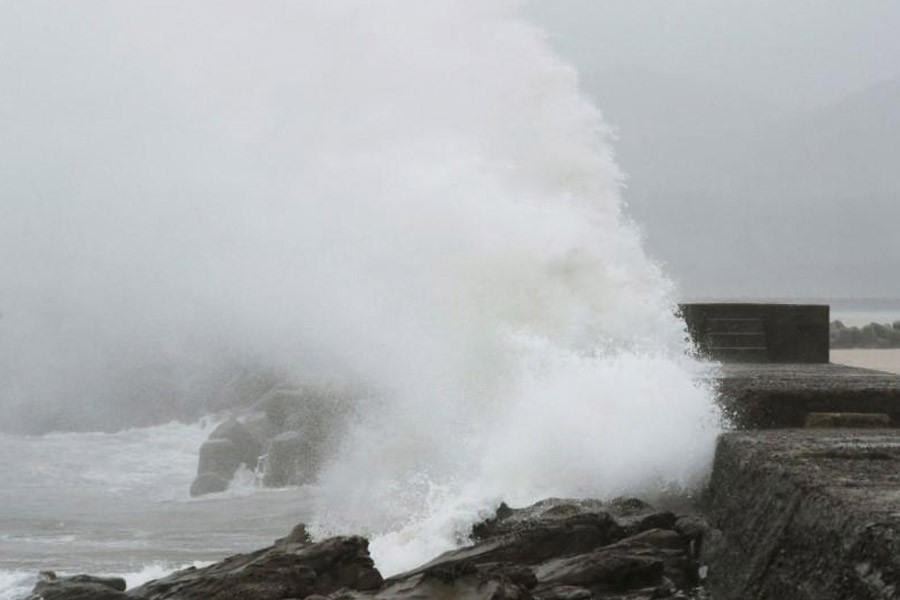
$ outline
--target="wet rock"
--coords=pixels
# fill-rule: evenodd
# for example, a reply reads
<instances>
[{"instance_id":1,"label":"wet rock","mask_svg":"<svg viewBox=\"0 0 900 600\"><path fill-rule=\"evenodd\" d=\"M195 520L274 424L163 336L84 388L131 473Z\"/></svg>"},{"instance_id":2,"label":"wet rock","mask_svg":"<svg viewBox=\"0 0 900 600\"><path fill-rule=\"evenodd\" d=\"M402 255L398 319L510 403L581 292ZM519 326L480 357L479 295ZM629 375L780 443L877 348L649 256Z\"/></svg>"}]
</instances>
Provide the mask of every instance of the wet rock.
<instances>
[{"instance_id":1,"label":"wet rock","mask_svg":"<svg viewBox=\"0 0 900 600\"><path fill-rule=\"evenodd\" d=\"M197 496L221 492L227 490L231 480L214 473L204 473L196 477L190 488L190 496Z\"/></svg>"},{"instance_id":2,"label":"wet rock","mask_svg":"<svg viewBox=\"0 0 900 600\"><path fill-rule=\"evenodd\" d=\"M368 542L362 537L335 537L316 543L307 543L292 534L293 539L249 554L233 556L211 566L199 569L189 568L175 573L167 577L149 582L128 592L131 597L149 600L218 600L235 599L258 600L278 600L307 597L314 594L326 596L340 590L377 590L383 582L368 553Z\"/></svg>"},{"instance_id":3,"label":"wet rock","mask_svg":"<svg viewBox=\"0 0 900 600\"><path fill-rule=\"evenodd\" d=\"M294 527L288 535L283 538L280 538L276 540L273 546L285 546L295 544L304 545L312 543L312 540L304 523L300 523Z\"/></svg>"},{"instance_id":4,"label":"wet rock","mask_svg":"<svg viewBox=\"0 0 900 600\"><path fill-rule=\"evenodd\" d=\"M289 417L301 410L305 403L305 396L302 390L282 389L273 389L264 395L253 407L253 411L262 412L267 416L268 422L278 430L284 430Z\"/></svg>"},{"instance_id":5,"label":"wet rock","mask_svg":"<svg viewBox=\"0 0 900 600\"><path fill-rule=\"evenodd\" d=\"M582 587L563 585L555 585L549 584L542 587L535 595L536 600L592 600L594 597L590 590Z\"/></svg>"},{"instance_id":6,"label":"wet rock","mask_svg":"<svg viewBox=\"0 0 900 600\"><path fill-rule=\"evenodd\" d=\"M609 522L612 526L619 527L613 520L605 504L598 500L567 499L549 498L524 508L512 509L504 503L499 506L494 516L473 526L472 537L476 540L483 540L508 534L519 533L529 529L561 523L567 520L585 515L591 515ZM615 535L621 537L622 533L617 530Z\"/></svg>"},{"instance_id":7,"label":"wet rock","mask_svg":"<svg viewBox=\"0 0 900 600\"><path fill-rule=\"evenodd\" d=\"M128 591L131 600L295 600L404 600L442 598L461 600L635 600L646 598L687 598L696 582L696 563L690 555L691 545L708 534L702 521L678 520L679 528L648 528L627 537L617 518L633 523L669 522L675 519L639 501L604 503L599 501L549 499L518 510L502 504L493 517L473 527L473 544L446 553L418 568L383 581L370 559L366 540L358 537L335 537L313 544L302 523L268 548L228 558L208 567L187 569ZM58 596L59 600L80 600L80 596ZM110 600L121 600L122 592L108 588L121 596L109 596Z\"/></svg>"},{"instance_id":8,"label":"wet rock","mask_svg":"<svg viewBox=\"0 0 900 600\"><path fill-rule=\"evenodd\" d=\"M495 515L473 527L474 544L444 554L423 567L393 578L393 582L407 581L438 569L475 569L483 577L489 568L506 568L506 581L539 600L561 599L664 598L696 585L696 565L689 555L690 538L670 528L650 527L657 523L672 527L678 518L672 513L660 511L636 499L623 499L608 503L592 500L548 499L526 508L514 509L502 504ZM509 576L511 566L527 569L527 576L517 579ZM624 522L638 532L625 538Z\"/></svg>"},{"instance_id":9,"label":"wet rock","mask_svg":"<svg viewBox=\"0 0 900 600\"><path fill-rule=\"evenodd\" d=\"M440 565L426 569L406 577L392 579L376 596L379 600L442 598L461 600L532 600L533 597L528 590L536 584L533 575L524 576L521 569L513 567L506 568L502 565L495 565L491 568L480 568L470 562L464 561L456 563Z\"/></svg>"},{"instance_id":10,"label":"wet rock","mask_svg":"<svg viewBox=\"0 0 900 600\"><path fill-rule=\"evenodd\" d=\"M703 517L693 515L680 517L675 524L674 529L686 538L689 544L689 552L691 556L701 567L715 560L717 553L721 550L724 539L721 531L711 526Z\"/></svg>"},{"instance_id":11,"label":"wet rock","mask_svg":"<svg viewBox=\"0 0 900 600\"><path fill-rule=\"evenodd\" d=\"M209 437L209 441L218 440L228 440L234 445L238 460L251 469L255 469L257 461L262 452L262 444L253 434L244 423L232 418L218 425Z\"/></svg>"},{"instance_id":12,"label":"wet rock","mask_svg":"<svg viewBox=\"0 0 900 600\"><path fill-rule=\"evenodd\" d=\"M657 529L650 529L621 540L616 544L617 546L644 545L661 549L680 550L686 550L688 540L676 531L656 528Z\"/></svg>"},{"instance_id":13,"label":"wet rock","mask_svg":"<svg viewBox=\"0 0 900 600\"><path fill-rule=\"evenodd\" d=\"M192 484L190 494L194 496L223 491L227 488L234 474L242 464L239 448L229 439L210 439L201 446L199 456L197 476Z\"/></svg>"},{"instance_id":14,"label":"wet rock","mask_svg":"<svg viewBox=\"0 0 900 600\"><path fill-rule=\"evenodd\" d=\"M631 514L615 518L627 536L635 535L648 530L657 529L671 529L677 520L677 516L673 513L669 511L657 511L651 508L648 512Z\"/></svg>"},{"instance_id":15,"label":"wet rock","mask_svg":"<svg viewBox=\"0 0 900 600\"><path fill-rule=\"evenodd\" d=\"M231 418L216 429L201 448L197 476L191 488L192 496L225 490L242 463L252 470L261 469L263 486L278 487L308 483L313 480L329 452L337 447L343 430L343 423L357 392L347 389L308 385L294 389L275 388L268 391L243 414L240 420Z\"/></svg>"},{"instance_id":16,"label":"wet rock","mask_svg":"<svg viewBox=\"0 0 900 600\"><path fill-rule=\"evenodd\" d=\"M535 574L541 585L562 585L583 587L592 591L615 590L626 590L630 588L642 588L661 584L664 573L664 562L656 557L630 553L622 549L609 549L603 548L591 552L570 557L551 560L542 564L535 569Z\"/></svg>"},{"instance_id":17,"label":"wet rock","mask_svg":"<svg viewBox=\"0 0 900 600\"><path fill-rule=\"evenodd\" d=\"M241 423L245 429L257 443L259 448L265 448L267 443L270 438L277 434L272 424L270 423L266 414L261 412L254 412L248 414L241 419Z\"/></svg>"},{"instance_id":18,"label":"wet rock","mask_svg":"<svg viewBox=\"0 0 900 600\"><path fill-rule=\"evenodd\" d=\"M255 470L262 450L262 444L246 425L232 418L219 425L210 435L209 439L200 447L197 476L192 484L190 492L194 496L224 491L239 468L243 465Z\"/></svg>"},{"instance_id":19,"label":"wet rock","mask_svg":"<svg viewBox=\"0 0 900 600\"><path fill-rule=\"evenodd\" d=\"M289 431L276 436L270 441L268 451L263 461L263 484L268 487L278 487L309 482L312 477L313 466L308 440L298 432Z\"/></svg>"},{"instance_id":20,"label":"wet rock","mask_svg":"<svg viewBox=\"0 0 900 600\"><path fill-rule=\"evenodd\" d=\"M58 577L52 572L42 572L30 596L25 600L135 600L136 597L131 597L123 593L126 587L125 579L113 577L97 577L89 575L78 575L67 577Z\"/></svg>"},{"instance_id":21,"label":"wet rock","mask_svg":"<svg viewBox=\"0 0 900 600\"><path fill-rule=\"evenodd\" d=\"M553 557L583 553L614 542L622 537L621 529L609 514L603 512L575 514L567 517L553 517L531 520L518 520L514 523L495 526L501 532L473 545L447 552L425 566L429 567L461 561L469 561L475 564L506 562L528 565L538 563Z\"/></svg>"}]
</instances>

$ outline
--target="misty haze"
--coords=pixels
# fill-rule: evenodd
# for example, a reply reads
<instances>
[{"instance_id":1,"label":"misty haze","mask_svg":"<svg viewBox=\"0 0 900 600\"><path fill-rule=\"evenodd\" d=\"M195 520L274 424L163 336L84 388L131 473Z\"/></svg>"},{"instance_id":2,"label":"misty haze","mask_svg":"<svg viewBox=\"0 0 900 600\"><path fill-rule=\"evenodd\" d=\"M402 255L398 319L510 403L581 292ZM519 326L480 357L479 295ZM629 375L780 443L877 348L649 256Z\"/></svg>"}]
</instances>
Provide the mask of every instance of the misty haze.
<instances>
[{"instance_id":1,"label":"misty haze","mask_svg":"<svg viewBox=\"0 0 900 600\"><path fill-rule=\"evenodd\" d=\"M525 506L547 498L613 499L626 496L688 504L709 476L717 435L730 427L709 376L718 367L698 357L678 308L684 301L769 299L828 303L847 323L900 320L900 169L900 4L884 1L726 2L487 0L289 2L102 0L65 4L41 0L0 0L0 480L0 600L26 598L42 570L124 577L131 589L176 570L264 547L302 521L316 543L338 535L364 534L379 573L395 575L471 541L472 526L504 505ZM621 538L633 505L619 500ZM130 597L156 599L149 587Z\"/></svg>"}]
</instances>

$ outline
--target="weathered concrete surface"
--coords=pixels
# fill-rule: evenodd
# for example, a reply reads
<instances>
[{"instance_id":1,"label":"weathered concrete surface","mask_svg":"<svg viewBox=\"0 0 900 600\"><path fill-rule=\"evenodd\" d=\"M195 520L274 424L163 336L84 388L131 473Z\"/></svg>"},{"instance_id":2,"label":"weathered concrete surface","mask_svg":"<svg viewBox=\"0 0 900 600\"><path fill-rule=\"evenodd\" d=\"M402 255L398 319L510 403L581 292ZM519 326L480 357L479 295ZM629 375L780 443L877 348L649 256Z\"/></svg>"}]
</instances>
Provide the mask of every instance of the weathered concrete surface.
<instances>
[{"instance_id":1,"label":"weathered concrete surface","mask_svg":"<svg viewBox=\"0 0 900 600\"><path fill-rule=\"evenodd\" d=\"M882 413L888 415L892 427L900 427L900 376L871 370L832 364L724 364L709 374L716 384L722 405L736 427L741 429L760 428L803 428L809 413Z\"/></svg>"},{"instance_id":2,"label":"weathered concrete surface","mask_svg":"<svg viewBox=\"0 0 900 600\"><path fill-rule=\"evenodd\" d=\"M706 500L707 518L724 533L724 542L709 560L708 589L716 600L804 600L900 598L900 430L845 430L809 429L728 433L720 438Z\"/></svg>"}]
</instances>

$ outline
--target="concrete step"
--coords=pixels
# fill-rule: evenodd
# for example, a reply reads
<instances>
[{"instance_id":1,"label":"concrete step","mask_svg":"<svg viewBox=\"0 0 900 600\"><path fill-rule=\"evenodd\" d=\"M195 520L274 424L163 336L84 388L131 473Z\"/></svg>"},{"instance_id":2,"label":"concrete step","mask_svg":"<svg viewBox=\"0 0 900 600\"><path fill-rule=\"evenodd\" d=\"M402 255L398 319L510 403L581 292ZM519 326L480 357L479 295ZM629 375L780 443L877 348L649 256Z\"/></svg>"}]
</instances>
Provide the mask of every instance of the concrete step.
<instances>
[{"instance_id":1,"label":"concrete step","mask_svg":"<svg viewBox=\"0 0 900 600\"><path fill-rule=\"evenodd\" d=\"M723 346L725 347L707 346L706 351L710 358L726 362L745 363L763 363L768 361L768 349L764 346L748 346L744 347L738 346Z\"/></svg>"},{"instance_id":2,"label":"concrete step","mask_svg":"<svg viewBox=\"0 0 900 600\"><path fill-rule=\"evenodd\" d=\"M765 333L761 332L713 332L711 331L706 333L706 346L711 348L715 347L719 348L724 347L753 347L765 349L767 346Z\"/></svg>"},{"instance_id":3,"label":"concrete step","mask_svg":"<svg viewBox=\"0 0 900 600\"><path fill-rule=\"evenodd\" d=\"M714 360L720 360L725 362L746 363L761 363L769 361L769 351L767 347L751 346L707 346L706 350L706 354Z\"/></svg>"},{"instance_id":4,"label":"concrete step","mask_svg":"<svg viewBox=\"0 0 900 600\"><path fill-rule=\"evenodd\" d=\"M715 317L707 319L706 324L706 330L710 332L733 333L764 333L765 331L763 319L756 317Z\"/></svg>"},{"instance_id":5,"label":"concrete step","mask_svg":"<svg viewBox=\"0 0 900 600\"><path fill-rule=\"evenodd\" d=\"M892 426L900 427L900 375L830 364L760 364L758 360L755 364L725 364L709 376L714 379L720 403L736 428L800 428L806 425L809 413L882 413L888 415Z\"/></svg>"}]
</instances>

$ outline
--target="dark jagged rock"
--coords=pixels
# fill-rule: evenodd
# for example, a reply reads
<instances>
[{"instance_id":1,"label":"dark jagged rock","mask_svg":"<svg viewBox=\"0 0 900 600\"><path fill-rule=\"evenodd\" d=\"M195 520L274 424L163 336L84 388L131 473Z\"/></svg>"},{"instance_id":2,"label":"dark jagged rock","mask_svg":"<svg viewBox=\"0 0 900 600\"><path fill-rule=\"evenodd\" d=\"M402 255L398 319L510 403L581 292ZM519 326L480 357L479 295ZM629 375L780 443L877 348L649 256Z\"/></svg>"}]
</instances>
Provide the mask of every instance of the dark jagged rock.
<instances>
[{"instance_id":1,"label":"dark jagged rock","mask_svg":"<svg viewBox=\"0 0 900 600\"><path fill-rule=\"evenodd\" d=\"M520 596L495 596L500 597L531 597L542 600L592 598L670 598L679 590L688 590L697 584L697 565L691 554L691 538L672 529L678 518L670 512L660 511L637 499L618 499L614 501L548 499L522 509L513 509L504 504L499 507L495 516L473 526L474 544L444 554L420 568L392 578L388 583L397 584L422 579L423 574L436 571L475 570L483 578L488 573L506 573L504 581L507 586L518 586ZM516 579L509 576L511 568L525 569L530 575ZM477 597L470 589L464 597Z\"/></svg>"},{"instance_id":2,"label":"dark jagged rock","mask_svg":"<svg viewBox=\"0 0 900 600\"><path fill-rule=\"evenodd\" d=\"M529 590L537 583L529 569L526 573L514 567L506 568L496 565L492 568L479 568L471 562L463 561L457 563L436 566L403 578L396 578L389 581L384 589L376 595L376 599L393 600L409 599L442 598L460 600L533 600Z\"/></svg>"},{"instance_id":3,"label":"dark jagged rock","mask_svg":"<svg viewBox=\"0 0 900 600\"><path fill-rule=\"evenodd\" d=\"M634 600L656 598L690 598L697 581L697 563L693 554L708 533L704 521L690 517L679 519L633 498L610 501L549 499L518 510L502 504L493 517L473 527L473 543L440 556L418 568L383 581L369 556L367 540L359 537L335 537L313 544L302 523L266 549L230 557L209 567L186 569L128 591L127 595L108 587L108 600L303 600L417 600L421 599L494 600ZM80 600L96 596L59 596L46 600Z\"/></svg>"},{"instance_id":4,"label":"dark jagged rock","mask_svg":"<svg viewBox=\"0 0 900 600\"><path fill-rule=\"evenodd\" d=\"M653 529L671 529L675 524L677 520L677 516L673 513L669 511L656 511L651 508L650 512L620 516L616 519L622 528L625 535L630 536Z\"/></svg>"},{"instance_id":5,"label":"dark jagged rock","mask_svg":"<svg viewBox=\"0 0 900 600\"><path fill-rule=\"evenodd\" d=\"M542 586L553 586L557 585L576 586L596 592L604 590L627 590L631 588L643 588L661 584L664 571L664 562L656 557L631 553L619 548L613 549L604 548L587 553L565 558L550 560L540 565L536 570L535 574Z\"/></svg>"},{"instance_id":6,"label":"dark jagged rock","mask_svg":"<svg viewBox=\"0 0 900 600\"><path fill-rule=\"evenodd\" d=\"M300 523L294 527L288 535L275 541L274 546L284 546L290 544L298 544L303 545L312 543L312 540L304 523Z\"/></svg>"},{"instance_id":7,"label":"dark jagged rock","mask_svg":"<svg viewBox=\"0 0 900 600\"><path fill-rule=\"evenodd\" d=\"M252 469L256 467L256 463L262 452L262 441L256 438L245 424L232 418L219 425L209 436L209 440L227 440L233 443L237 452L237 456L240 462Z\"/></svg>"},{"instance_id":8,"label":"dark jagged rock","mask_svg":"<svg viewBox=\"0 0 900 600\"><path fill-rule=\"evenodd\" d=\"M175 573L167 577L149 582L128 592L129 596L150 600L281 600L293 598L306 598L313 594L327 595L342 589L367 591L378 589L382 583L381 576L374 566L368 552L368 542L362 537L334 537L315 544L306 542L296 528L291 535L272 546L249 554L233 556L211 566L199 569L189 568Z\"/></svg>"},{"instance_id":9,"label":"dark jagged rock","mask_svg":"<svg viewBox=\"0 0 900 600\"><path fill-rule=\"evenodd\" d=\"M503 562L531 565L555 557L583 553L612 543L622 537L622 530L608 513L598 512L576 514L566 517L552 517L541 520L519 520L515 524L505 525L498 524L497 528L500 532L473 545L445 553L423 567L428 568L443 564L447 565L455 562L468 561L477 564Z\"/></svg>"},{"instance_id":10,"label":"dark jagged rock","mask_svg":"<svg viewBox=\"0 0 900 600\"><path fill-rule=\"evenodd\" d=\"M98 577L87 575L78 575L67 577L57 577L54 572L42 572L30 596L25 600L136 600L124 593L126 586L124 579L115 577Z\"/></svg>"}]
</instances>

